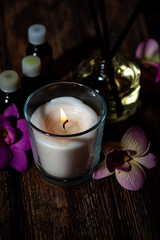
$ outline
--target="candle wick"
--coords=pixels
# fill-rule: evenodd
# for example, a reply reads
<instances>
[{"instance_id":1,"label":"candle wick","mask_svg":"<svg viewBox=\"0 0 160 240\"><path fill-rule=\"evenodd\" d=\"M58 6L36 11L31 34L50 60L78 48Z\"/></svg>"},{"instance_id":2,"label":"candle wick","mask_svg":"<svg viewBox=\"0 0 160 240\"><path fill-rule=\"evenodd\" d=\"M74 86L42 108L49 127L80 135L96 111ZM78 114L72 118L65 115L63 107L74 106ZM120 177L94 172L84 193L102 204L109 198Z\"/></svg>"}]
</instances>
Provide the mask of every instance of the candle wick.
<instances>
[{"instance_id":1,"label":"candle wick","mask_svg":"<svg viewBox=\"0 0 160 240\"><path fill-rule=\"evenodd\" d=\"M65 120L65 122L63 123L63 127L65 130L65 125L68 121L69 120Z\"/></svg>"}]
</instances>

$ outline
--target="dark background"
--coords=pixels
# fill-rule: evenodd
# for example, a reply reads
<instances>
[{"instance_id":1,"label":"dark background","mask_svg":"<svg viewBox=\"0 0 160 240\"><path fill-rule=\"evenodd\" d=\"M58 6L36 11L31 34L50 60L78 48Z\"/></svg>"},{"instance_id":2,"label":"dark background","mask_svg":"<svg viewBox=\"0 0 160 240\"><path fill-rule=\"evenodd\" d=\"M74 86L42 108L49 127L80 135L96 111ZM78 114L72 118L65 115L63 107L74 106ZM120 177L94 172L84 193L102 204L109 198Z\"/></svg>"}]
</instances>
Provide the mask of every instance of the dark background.
<instances>
[{"instance_id":1,"label":"dark background","mask_svg":"<svg viewBox=\"0 0 160 240\"><path fill-rule=\"evenodd\" d=\"M159 222L160 208L159 165L153 169L147 171L147 179L146 183L142 189L136 192L129 191L121 187L117 182L114 175L108 178L96 181L92 180L79 186L67 187L60 187L49 184L40 177L33 163L32 156L29 159L29 168L26 173L21 174L9 168L0 171L0 240L18 239L43 240L48 240L52 239L59 240L77 239L92 240L101 240L105 239L112 240L123 239L128 240L132 239L137 240L160 240L160 226ZM91 51L97 47L96 34L90 14L87 0L80 0L0 0L0 72L8 69L12 69L18 72L21 78L21 61L24 56L28 42L27 37L27 29L31 24L40 23L44 24L47 29L47 40L52 45L54 64L54 73L58 80L70 78L72 71L79 61L90 54ZM113 126L107 125L105 134L115 140L119 140L127 129L132 125L137 124L143 127L151 140L151 152L160 157L160 150L159 146L160 138L160 86L158 84L149 89L143 94L142 88L141 102L137 112L133 118ZM137 46L140 42L150 38L154 38L160 43L160 9L158 5L158 1L144 1L143 8L140 14L124 40L119 50L120 53L133 59L135 58L135 51ZM111 46L113 46L136 5L138 1L132 0L105 0L108 21ZM145 87L145 78L141 80Z\"/></svg>"}]
</instances>

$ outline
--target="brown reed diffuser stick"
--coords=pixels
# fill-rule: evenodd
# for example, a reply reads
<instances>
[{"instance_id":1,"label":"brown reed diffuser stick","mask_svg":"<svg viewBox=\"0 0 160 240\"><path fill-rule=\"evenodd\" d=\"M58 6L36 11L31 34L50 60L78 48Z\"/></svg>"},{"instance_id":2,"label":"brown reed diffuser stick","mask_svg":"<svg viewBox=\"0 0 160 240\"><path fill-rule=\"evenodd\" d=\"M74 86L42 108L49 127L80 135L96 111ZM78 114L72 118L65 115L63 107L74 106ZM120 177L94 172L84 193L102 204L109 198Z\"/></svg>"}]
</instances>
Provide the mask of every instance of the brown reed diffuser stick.
<instances>
[{"instance_id":1,"label":"brown reed diffuser stick","mask_svg":"<svg viewBox=\"0 0 160 240\"><path fill-rule=\"evenodd\" d=\"M103 31L104 40L105 56L106 65L107 75L109 79L110 84L114 98L116 105L116 109L117 117L120 117L124 109L123 108L123 104L122 106L121 100L119 97L117 86L115 82L114 75L114 69L111 58L110 41L109 37L109 33L107 19L104 0L100 0L99 3L100 11L101 15L101 19Z\"/></svg>"},{"instance_id":2,"label":"brown reed diffuser stick","mask_svg":"<svg viewBox=\"0 0 160 240\"><path fill-rule=\"evenodd\" d=\"M118 50L124 39L128 33L131 28L133 24L137 18L142 8L144 1L145 0L140 0L136 6L132 14L129 19L120 35L117 40L111 51L111 59L112 59Z\"/></svg>"},{"instance_id":3,"label":"brown reed diffuser stick","mask_svg":"<svg viewBox=\"0 0 160 240\"><path fill-rule=\"evenodd\" d=\"M109 33L107 19L106 15L105 6L104 0L100 0L99 3L100 10L101 16L101 20L103 31L104 41L105 57L105 58L109 59L110 53L110 44Z\"/></svg>"},{"instance_id":4,"label":"brown reed diffuser stick","mask_svg":"<svg viewBox=\"0 0 160 240\"><path fill-rule=\"evenodd\" d=\"M105 54L105 50L103 40L100 29L98 20L94 4L93 5L93 0L88 0L90 11L91 15L94 25L95 29L98 42L99 48L100 46L101 54L102 58L104 58Z\"/></svg>"},{"instance_id":5,"label":"brown reed diffuser stick","mask_svg":"<svg viewBox=\"0 0 160 240\"><path fill-rule=\"evenodd\" d=\"M109 36L107 20L106 15L104 0L100 0L99 5L101 13L101 21L103 29L103 37L102 37L98 20L93 2L93 0L88 0L91 14L94 24L97 36L98 41L101 51L102 59L105 60L106 64L107 75L109 79L113 95L116 105L117 118L118 117L120 117L123 111L123 107L120 99L118 93L117 86L115 82L114 75L114 69L112 64L110 46Z\"/></svg>"}]
</instances>

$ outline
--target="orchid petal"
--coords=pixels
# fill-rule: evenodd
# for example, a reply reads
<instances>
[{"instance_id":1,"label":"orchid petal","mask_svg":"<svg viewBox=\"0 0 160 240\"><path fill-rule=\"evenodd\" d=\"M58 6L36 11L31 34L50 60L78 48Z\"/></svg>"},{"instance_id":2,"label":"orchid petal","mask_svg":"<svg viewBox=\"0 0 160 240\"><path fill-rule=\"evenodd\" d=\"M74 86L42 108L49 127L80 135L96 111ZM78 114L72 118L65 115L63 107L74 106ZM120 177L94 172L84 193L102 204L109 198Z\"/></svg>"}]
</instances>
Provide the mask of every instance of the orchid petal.
<instances>
[{"instance_id":1,"label":"orchid petal","mask_svg":"<svg viewBox=\"0 0 160 240\"><path fill-rule=\"evenodd\" d=\"M157 74L154 81L155 81L155 83L159 82L160 80L160 63L157 63L157 67L156 65L157 69Z\"/></svg>"},{"instance_id":2,"label":"orchid petal","mask_svg":"<svg viewBox=\"0 0 160 240\"><path fill-rule=\"evenodd\" d=\"M132 158L131 157L126 150L121 149L117 148L114 148L111 152L110 151L106 157L106 165L109 171L112 172L116 170L116 169L120 170L125 171L130 169L130 165L129 162Z\"/></svg>"},{"instance_id":3,"label":"orchid petal","mask_svg":"<svg viewBox=\"0 0 160 240\"><path fill-rule=\"evenodd\" d=\"M152 62L150 61L145 64L152 67L158 68L158 63Z\"/></svg>"},{"instance_id":4,"label":"orchid petal","mask_svg":"<svg viewBox=\"0 0 160 240\"><path fill-rule=\"evenodd\" d=\"M155 83L158 83L160 80L160 63L158 63L158 71L155 79Z\"/></svg>"},{"instance_id":5,"label":"orchid petal","mask_svg":"<svg viewBox=\"0 0 160 240\"><path fill-rule=\"evenodd\" d=\"M29 136L27 128L27 125L25 119L19 119L17 122L17 128L21 130L20 132L19 130L19 135L21 136L17 137L18 139L18 141L12 145L12 147L25 151L30 150L31 148Z\"/></svg>"},{"instance_id":6,"label":"orchid petal","mask_svg":"<svg viewBox=\"0 0 160 240\"><path fill-rule=\"evenodd\" d=\"M8 144L10 144L14 142L15 136L15 132L13 128L9 125L10 123L10 121L6 118L8 117L6 117L1 114L0 115L0 138L1 142Z\"/></svg>"},{"instance_id":7,"label":"orchid petal","mask_svg":"<svg viewBox=\"0 0 160 240\"><path fill-rule=\"evenodd\" d=\"M115 172L111 172L107 169L106 165L106 161L104 159L98 166L93 174L93 179L99 179L104 178L113 174Z\"/></svg>"},{"instance_id":8,"label":"orchid petal","mask_svg":"<svg viewBox=\"0 0 160 240\"><path fill-rule=\"evenodd\" d=\"M140 128L135 126L136 127L131 127L124 135L121 140L120 144L122 148L127 149L134 152L132 153L136 156L141 156L145 154L149 149L150 145L150 142L147 136L144 131Z\"/></svg>"},{"instance_id":9,"label":"orchid petal","mask_svg":"<svg viewBox=\"0 0 160 240\"><path fill-rule=\"evenodd\" d=\"M158 42L154 39L148 39L148 40L141 42L138 46L136 50L136 58L146 62L148 61L157 62L159 61L160 56L159 52L160 50Z\"/></svg>"},{"instance_id":10,"label":"orchid petal","mask_svg":"<svg viewBox=\"0 0 160 240\"><path fill-rule=\"evenodd\" d=\"M5 115L0 114L0 129L2 129L8 127L10 124L9 118L8 120L7 117L3 116Z\"/></svg>"},{"instance_id":11,"label":"orchid petal","mask_svg":"<svg viewBox=\"0 0 160 240\"><path fill-rule=\"evenodd\" d=\"M10 163L11 166L15 169L20 172L25 172L27 168L28 162L27 163L27 158L25 152L17 149L12 148L12 147L11 145L11 149L13 153L13 157Z\"/></svg>"},{"instance_id":12,"label":"orchid petal","mask_svg":"<svg viewBox=\"0 0 160 240\"><path fill-rule=\"evenodd\" d=\"M156 68L157 68L157 74L155 78L155 83L159 82L160 80L160 63L147 62L147 65L152 66Z\"/></svg>"},{"instance_id":13,"label":"orchid petal","mask_svg":"<svg viewBox=\"0 0 160 240\"><path fill-rule=\"evenodd\" d=\"M102 152L103 152L105 156L111 151L114 149L112 148L119 147L119 142L115 141L106 141L102 143Z\"/></svg>"},{"instance_id":14,"label":"orchid petal","mask_svg":"<svg viewBox=\"0 0 160 240\"><path fill-rule=\"evenodd\" d=\"M4 116L9 117L14 117L19 118L19 113L17 108L15 104L12 104L10 105L6 108L4 112Z\"/></svg>"},{"instance_id":15,"label":"orchid petal","mask_svg":"<svg viewBox=\"0 0 160 240\"><path fill-rule=\"evenodd\" d=\"M120 171L129 171L131 168L131 166L129 162L124 162L123 165L115 167L115 170Z\"/></svg>"},{"instance_id":16,"label":"orchid petal","mask_svg":"<svg viewBox=\"0 0 160 240\"><path fill-rule=\"evenodd\" d=\"M145 172L141 166L133 161L131 161L131 170L127 172L121 171L120 172L118 171L115 172L117 180L121 186L129 190L133 190L134 191L138 190L143 187L144 184L146 180L146 176Z\"/></svg>"},{"instance_id":17,"label":"orchid petal","mask_svg":"<svg viewBox=\"0 0 160 240\"><path fill-rule=\"evenodd\" d=\"M11 127L9 126L5 129L7 132L7 137L4 139L6 144L12 144L14 142L16 133L15 134L15 130Z\"/></svg>"},{"instance_id":18,"label":"orchid petal","mask_svg":"<svg viewBox=\"0 0 160 240\"><path fill-rule=\"evenodd\" d=\"M158 158L154 155L150 153L146 154L145 156L139 157L135 157L134 160L135 161L139 163L148 169L150 169L154 167L158 164Z\"/></svg>"},{"instance_id":19,"label":"orchid petal","mask_svg":"<svg viewBox=\"0 0 160 240\"><path fill-rule=\"evenodd\" d=\"M0 144L0 169L2 169L6 167L10 160L12 156L12 153L9 148L5 145Z\"/></svg>"}]
</instances>

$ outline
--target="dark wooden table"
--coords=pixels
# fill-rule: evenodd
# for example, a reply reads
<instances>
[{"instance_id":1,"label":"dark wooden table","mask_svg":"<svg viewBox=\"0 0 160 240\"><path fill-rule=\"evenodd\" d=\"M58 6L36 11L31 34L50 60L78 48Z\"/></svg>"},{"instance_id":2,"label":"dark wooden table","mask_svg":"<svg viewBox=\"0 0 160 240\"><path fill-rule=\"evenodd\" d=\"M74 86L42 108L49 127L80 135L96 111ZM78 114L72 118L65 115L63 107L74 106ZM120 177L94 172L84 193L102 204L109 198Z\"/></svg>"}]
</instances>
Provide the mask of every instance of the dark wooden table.
<instances>
[{"instance_id":1,"label":"dark wooden table","mask_svg":"<svg viewBox=\"0 0 160 240\"><path fill-rule=\"evenodd\" d=\"M69 239L100 240L106 239L111 240L123 239L127 240L131 239L138 240L160 240L160 184L159 177L160 169L159 165L147 172L147 179L146 183L142 189L138 191L129 191L121 187L116 180L114 175L105 179L99 180L91 180L81 185L69 187L56 186L48 183L40 177L31 157L29 160L29 168L26 173L21 174L10 168L0 171L0 240L18 239L41 240L65 240ZM21 60L25 55L25 51L27 44L27 30L30 25L36 23L41 23L45 25L47 29L47 38L52 46L54 62L54 72L56 80L60 80L70 78L72 70L82 58L86 57L97 45L96 36L89 10L87 0L42 0L26 1L17 0L13 1L9 0L0 0L0 72L9 68L15 70L21 77ZM143 95L143 89L140 97L141 103L135 115L131 118L123 122L106 126L105 137L119 140L126 130L135 124L141 126L147 133L151 141L151 147L150 151L158 157L160 156L160 82L157 85L147 89ZM143 9L120 47L119 52L131 58L135 58L135 51L138 44L148 38L154 38L160 43L160 10L157 1L149 1L149 3L144 2ZM115 42L136 5L137 1L131 0L124 0L120 1L116 0L106 0L106 6L111 43L112 46Z\"/></svg>"}]
</instances>

